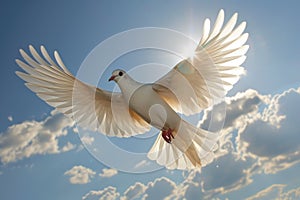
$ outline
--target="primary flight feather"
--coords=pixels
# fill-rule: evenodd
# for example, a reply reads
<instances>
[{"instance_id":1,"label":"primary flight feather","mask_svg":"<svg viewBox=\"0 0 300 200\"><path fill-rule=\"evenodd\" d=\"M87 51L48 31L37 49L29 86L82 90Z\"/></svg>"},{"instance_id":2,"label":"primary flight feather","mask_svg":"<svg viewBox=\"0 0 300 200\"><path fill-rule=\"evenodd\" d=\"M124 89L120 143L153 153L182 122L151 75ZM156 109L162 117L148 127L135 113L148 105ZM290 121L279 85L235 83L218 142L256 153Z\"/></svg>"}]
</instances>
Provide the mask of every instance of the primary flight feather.
<instances>
[{"instance_id":1,"label":"primary flight feather","mask_svg":"<svg viewBox=\"0 0 300 200\"><path fill-rule=\"evenodd\" d=\"M194 126L181 118L178 113L189 115L196 114L220 101L238 80L244 71L241 65L245 60L248 45L244 45L249 35L244 32L246 25L245 21L237 25L237 13L232 16L228 23L224 25L224 11L220 10L212 31L209 18L204 21L203 34L198 46L195 50L194 55L180 62L164 76L152 84L144 84L136 81L123 70L115 70L109 80L117 83L122 92L110 92L82 82L74 77L70 71L64 65L58 53L54 52L55 61L50 57L45 48L41 46L41 55L31 46L29 46L30 56L24 51L19 51L25 61L16 60L17 64L26 72L16 72L18 76L24 80L27 87L37 94L43 100L77 122L79 126L103 133L109 136L126 137L145 133L153 126L162 130L148 154L149 158L170 169L190 169L204 166L212 161L218 138L218 134Z\"/></svg>"}]
</instances>

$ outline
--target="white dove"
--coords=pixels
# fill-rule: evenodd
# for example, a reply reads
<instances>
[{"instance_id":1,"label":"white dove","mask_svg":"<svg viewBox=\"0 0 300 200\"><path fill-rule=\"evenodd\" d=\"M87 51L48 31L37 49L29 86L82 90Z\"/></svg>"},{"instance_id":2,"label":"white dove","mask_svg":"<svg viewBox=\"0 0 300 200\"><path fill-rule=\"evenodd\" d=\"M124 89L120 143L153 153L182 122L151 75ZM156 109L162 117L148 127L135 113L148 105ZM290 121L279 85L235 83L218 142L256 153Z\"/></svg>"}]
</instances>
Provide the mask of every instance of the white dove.
<instances>
[{"instance_id":1,"label":"white dove","mask_svg":"<svg viewBox=\"0 0 300 200\"><path fill-rule=\"evenodd\" d=\"M55 62L51 59L45 48L41 46L42 58L33 47L29 46L32 57L28 56L21 48L20 52L26 63L16 59L17 64L27 73L16 71L17 75L24 80L27 87L37 94L40 98L66 115L73 118L80 126L99 131L109 136L126 137L144 133L150 129L151 125L161 130L161 135L159 134L155 143L147 154L149 158L170 169L190 169L204 166L213 160L218 138L218 134L198 128L183 120L177 113L188 115L196 114L220 101L239 79L244 70L240 65L245 61L245 55L249 47L246 43L249 34L245 33L246 21L237 26L237 12L233 15L227 24L223 26L224 20L224 11L220 10L212 31L210 31L210 19L204 20L203 35L193 56L180 62L167 74L152 84L145 84L135 81L123 70L115 70L109 80L117 83L122 92L110 92L86 84L75 78L64 65L58 53L54 52Z\"/></svg>"}]
</instances>

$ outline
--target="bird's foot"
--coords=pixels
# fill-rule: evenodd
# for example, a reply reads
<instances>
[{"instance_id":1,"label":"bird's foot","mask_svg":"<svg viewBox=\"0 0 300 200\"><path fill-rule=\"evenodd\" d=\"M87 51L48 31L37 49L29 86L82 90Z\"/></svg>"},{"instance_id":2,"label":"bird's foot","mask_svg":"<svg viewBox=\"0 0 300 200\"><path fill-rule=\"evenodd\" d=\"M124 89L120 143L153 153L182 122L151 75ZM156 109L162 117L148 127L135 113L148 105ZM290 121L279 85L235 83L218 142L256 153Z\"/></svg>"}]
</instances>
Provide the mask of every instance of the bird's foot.
<instances>
[{"instance_id":1,"label":"bird's foot","mask_svg":"<svg viewBox=\"0 0 300 200\"><path fill-rule=\"evenodd\" d=\"M162 130L162 136L164 140L168 143L171 143L172 139L174 139L174 137L172 133L173 132L172 129L169 128L168 130Z\"/></svg>"}]
</instances>

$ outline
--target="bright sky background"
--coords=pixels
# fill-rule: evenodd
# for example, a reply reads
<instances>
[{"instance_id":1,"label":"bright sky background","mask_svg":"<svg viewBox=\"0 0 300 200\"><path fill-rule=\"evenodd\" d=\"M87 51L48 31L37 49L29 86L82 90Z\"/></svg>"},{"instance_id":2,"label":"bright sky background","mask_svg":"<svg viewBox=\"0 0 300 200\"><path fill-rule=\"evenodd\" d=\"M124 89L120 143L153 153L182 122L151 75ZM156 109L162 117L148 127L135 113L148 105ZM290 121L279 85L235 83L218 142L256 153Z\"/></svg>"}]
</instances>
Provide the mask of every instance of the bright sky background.
<instances>
[{"instance_id":1,"label":"bright sky background","mask_svg":"<svg viewBox=\"0 0 300 200\"><path fill-rule=\"evenodd\" d=\"M82 199L94 199L114 197L124 199L136 195L137 199L161 199L165 197L184 199L216 198L225 199L265 199L290 197L295 199L299 198L300 188L299 172L300 168L299 104L300 96L300 63L299 59L300 43L299 1L275 1L269 2L253 1L84 1L73 3L55 0L51 1L33 1L1 0L0 5L0 57L2 62L0 77L1 102L0 113L0 199ZM197 41L201 36L204 19L209 17L213 23L220 9L224 9L226 20L236 12L239 12L239 21L247 21L247 31L250 35L248 42L250 46L244 66L247 72L230 92L227 104L228 109L223 132L224 152L220 153L215 161L200 172L187 172L162 170L143 174L125 173L104 165L93 157L82 145L77 133L73 133L73 123L69 120L50 111L54 110L25 87L23 81L14 74L19 69L14 59L20 58L18 49L22 48L27 51L29 43L38 48L41 44L47 48L49 53L58 50L68 68L75 74L86 57L98 44L113 35L133 28L150 27L168 28L181 32ZM129 55L126 62L126 55L116 62L116 66L111 66L111 70L121 66L134 58ZM100 84L104 89L113 89L114 84ZM112 71L106 71L102 80L106 80ZM144 140L145 146L150 147L152 140Z\"/></svg>"}]
</instances>

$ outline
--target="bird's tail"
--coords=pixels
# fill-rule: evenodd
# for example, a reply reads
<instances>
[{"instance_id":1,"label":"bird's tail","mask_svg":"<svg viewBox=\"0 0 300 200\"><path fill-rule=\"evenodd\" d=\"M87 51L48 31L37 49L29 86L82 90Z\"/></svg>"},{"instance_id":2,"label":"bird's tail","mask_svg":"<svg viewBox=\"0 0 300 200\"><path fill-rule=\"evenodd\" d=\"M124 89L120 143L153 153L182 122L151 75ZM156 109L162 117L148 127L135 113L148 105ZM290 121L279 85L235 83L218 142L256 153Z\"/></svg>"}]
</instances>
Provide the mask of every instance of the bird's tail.
<instances>
[{"instance_id":1,"label":"bird's tail","mask_svg":"<svg viewBox=\"0 0 300 200\"><path fill-rule=\"evenodd\" d=\"M212 161L214 157L214 152L217 147L218 134L210 132L200 128L198 128L183 120L182 120L181 124L177 131L173 132L174 138L171 143L165 142L160 133L156 141L148 153L148 157L152 160L156 160L158 164L163 165L170 169L189 169L198 168L206 165Z\"/></svg>"}]
</instances>

